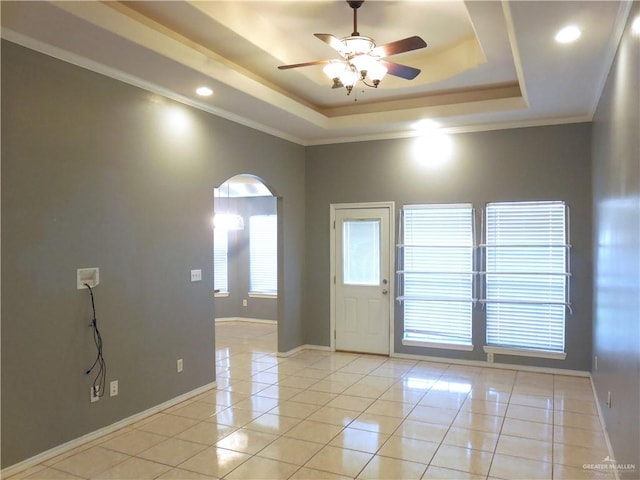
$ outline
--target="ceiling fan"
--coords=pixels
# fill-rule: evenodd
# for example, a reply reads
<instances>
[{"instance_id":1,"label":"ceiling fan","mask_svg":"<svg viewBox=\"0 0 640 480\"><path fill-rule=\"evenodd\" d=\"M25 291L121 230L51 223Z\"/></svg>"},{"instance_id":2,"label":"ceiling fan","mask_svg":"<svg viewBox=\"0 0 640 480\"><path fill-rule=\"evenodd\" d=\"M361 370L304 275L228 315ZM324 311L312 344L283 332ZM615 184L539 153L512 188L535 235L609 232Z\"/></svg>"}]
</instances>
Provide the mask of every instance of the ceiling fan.
<instances>
[{"instance_id":1,"label":"ceiling fan","mask_svg":"<svg viewBox=\"0 0 640 480\"><path fill-rule=\"evenodd\" d=\"M342 58L338 60L321 60L295 64L278 66L282 70L317 65L326 65L323 70L333 82L332 88L346 87L348 96L359 79L367 86L377 88L386 73L412 81L420 72L420 69L388 61L383 58L390 56L427 47L426 42L418 36L412 36L377 47L373 38L360 35L357 28L357 9L363 4L364 0L347 0L348 5L353 9L353 31L351 35L342 38L338 38L331 34L315 33L316 37L331 46Z\"/></svg>"}]
</instances>

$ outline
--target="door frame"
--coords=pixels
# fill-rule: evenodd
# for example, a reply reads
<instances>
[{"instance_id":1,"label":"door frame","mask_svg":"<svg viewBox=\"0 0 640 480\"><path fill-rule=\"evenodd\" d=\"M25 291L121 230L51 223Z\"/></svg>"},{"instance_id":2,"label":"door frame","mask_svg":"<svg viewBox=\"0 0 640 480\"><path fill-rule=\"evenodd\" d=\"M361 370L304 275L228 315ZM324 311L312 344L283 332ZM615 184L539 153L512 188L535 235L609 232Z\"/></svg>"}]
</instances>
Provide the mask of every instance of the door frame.
<instances>
[{"instance_id":1,"label":"door frame","mask_svg":"<svg viewBox=\"0 0 640 480\"><path fill-rule=\"evenodd\" d=\"M336 351L336 314L335 310L336 302L336 285L335 281L337 273L336 268L336 241L337 239L335 226L337 210L356 209L387 208L389 212L389 285L389 355L391 356L394 352L394 329L395 323L394 319L395 305L395 280L396 276L395 267L395 252L396 248L395 239L395 202L392 201L382 202L344 203L330 204L330 276L329 280L330 286L330 345L331 351Z\"/></svg>"}]
</instances>

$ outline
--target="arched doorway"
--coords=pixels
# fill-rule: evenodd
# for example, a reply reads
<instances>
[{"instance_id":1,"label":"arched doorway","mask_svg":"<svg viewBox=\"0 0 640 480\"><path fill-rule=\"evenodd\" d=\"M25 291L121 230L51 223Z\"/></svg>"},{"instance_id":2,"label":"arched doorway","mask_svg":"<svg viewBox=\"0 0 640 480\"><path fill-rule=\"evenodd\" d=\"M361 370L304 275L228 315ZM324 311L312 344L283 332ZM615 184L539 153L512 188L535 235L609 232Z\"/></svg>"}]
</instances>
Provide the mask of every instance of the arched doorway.
<instances>
[{"instance_id":1,"label":"arched doorway","mask_svg":"<svg viewBox=\"0 0 640 480\"><path fill-rule=\"evenodd\" d=\"M277 199L272 190L258 177L248 174L240 174L230 178L214 189L214 271L216 338L219 340L218 331L230 332L237 337L246 348L277 352L277 325L280 300L278 294L278 228ZM227 347L217 341L217 358L230 353L223 350ZM256 332L265 332L257 336ZM235 343L237 349L242 349Z\"/></svg>"}]
</instances>

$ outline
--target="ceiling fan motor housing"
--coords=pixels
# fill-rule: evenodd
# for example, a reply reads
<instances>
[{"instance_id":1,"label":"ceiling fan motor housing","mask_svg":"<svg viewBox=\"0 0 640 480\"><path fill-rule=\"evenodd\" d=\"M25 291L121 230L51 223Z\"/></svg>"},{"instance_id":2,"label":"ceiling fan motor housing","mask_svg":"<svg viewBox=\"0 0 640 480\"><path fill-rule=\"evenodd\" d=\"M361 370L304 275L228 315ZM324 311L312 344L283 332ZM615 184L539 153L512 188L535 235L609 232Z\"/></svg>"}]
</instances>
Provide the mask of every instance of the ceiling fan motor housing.
<instances>
[{"instance_id":1,"label":"ceiling fan motor housing","mask_svg":"<svg viewBox=\"0 0 640 480\"><path fill-rule=\"evenodd\" d=\"M368 54L374 49L376 45L373 39L369 37L363 36L351 36L340 39L344 44L346 48L346 57L349 58L361 54Z\"/></svg>"}]
</instances>

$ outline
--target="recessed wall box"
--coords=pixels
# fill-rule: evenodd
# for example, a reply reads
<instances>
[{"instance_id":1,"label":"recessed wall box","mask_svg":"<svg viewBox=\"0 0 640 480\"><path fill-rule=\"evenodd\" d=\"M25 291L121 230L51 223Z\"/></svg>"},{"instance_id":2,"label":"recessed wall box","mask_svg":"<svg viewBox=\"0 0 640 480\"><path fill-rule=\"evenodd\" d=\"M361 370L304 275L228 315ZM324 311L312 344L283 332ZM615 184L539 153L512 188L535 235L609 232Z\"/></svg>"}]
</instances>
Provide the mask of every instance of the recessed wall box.
<instances>
[{"instance_id":1,"label":"recessed wall box","mask_svg":"<svg viewBox=\"0 0 640 480\"><path fill-rule=\"evenodd\" d=\"M99 268L95 267L90 268L85 268L77 269L77 289L85 289L87 284L92 288L96 287L99 283Z\"/></svg>"}]
</instances>

